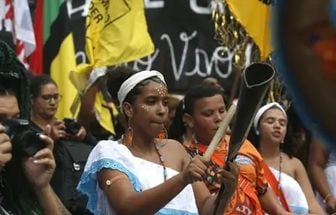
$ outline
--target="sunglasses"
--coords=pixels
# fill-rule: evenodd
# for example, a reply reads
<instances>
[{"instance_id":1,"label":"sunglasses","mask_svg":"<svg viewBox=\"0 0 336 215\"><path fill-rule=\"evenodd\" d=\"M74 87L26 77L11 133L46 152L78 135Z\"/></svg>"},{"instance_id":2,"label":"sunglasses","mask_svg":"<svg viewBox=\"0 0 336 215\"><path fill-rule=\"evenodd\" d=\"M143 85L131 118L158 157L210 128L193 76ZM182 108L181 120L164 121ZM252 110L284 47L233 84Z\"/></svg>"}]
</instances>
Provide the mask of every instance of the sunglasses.
<instances>
[{"instance_id":1,"label":"sunglasses","mask_svg":"<svg viewBox=\"0 0 336 215\"><path fill-rule=\"evenodd\" d=\"M61 100L62 96L59 94L52 94L54 95L50 94L46 94L48 95L42 95L40 96L41 98L49 103L53 102L52 101L53 98L55 102L59 102Z\"/></svg>"}]
</instances>

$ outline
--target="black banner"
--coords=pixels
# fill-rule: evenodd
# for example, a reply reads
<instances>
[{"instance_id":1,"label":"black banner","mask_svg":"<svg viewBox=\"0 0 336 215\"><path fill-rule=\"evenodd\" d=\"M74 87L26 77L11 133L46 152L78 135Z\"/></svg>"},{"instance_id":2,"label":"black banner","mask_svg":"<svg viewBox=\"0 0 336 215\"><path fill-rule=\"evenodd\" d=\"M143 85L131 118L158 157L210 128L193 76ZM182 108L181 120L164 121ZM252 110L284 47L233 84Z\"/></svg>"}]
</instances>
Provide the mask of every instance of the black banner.
<instances>
[{"instance_id":1,"label":"black banner","mask_svg":"<svg viewBox=\"0 0 336 215\"><path fill-rule=\"evenodd\" d=\"M145 0L146 15L149 31L156 48L155 53L148 57L142 59L135 62L134 67L137 69L155 69L163 73L166 79L170 92L180 93L184 93L189 87L201 82L202 79L209 76L218 78L221 84L225 89L229 89L233 80L234 68L232 63L234 59L234 52L226 47L220 46L214 38L214 23L212 22L210 4L208 0Z\"/></svg>"}]
</instances>

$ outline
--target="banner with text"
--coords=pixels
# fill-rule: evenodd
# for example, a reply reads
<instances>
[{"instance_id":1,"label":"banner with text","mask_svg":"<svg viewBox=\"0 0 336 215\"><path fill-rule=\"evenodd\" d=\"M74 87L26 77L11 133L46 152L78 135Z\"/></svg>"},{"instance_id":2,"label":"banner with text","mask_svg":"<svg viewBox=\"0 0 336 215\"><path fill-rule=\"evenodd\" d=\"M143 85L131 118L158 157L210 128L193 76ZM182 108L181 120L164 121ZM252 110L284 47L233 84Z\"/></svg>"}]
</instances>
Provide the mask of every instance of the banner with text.
<instances>
[{"instance_id":1,"label":"banner with text","mask_svg":"<svg viewBox=\"0 0 336 215\"><path fill-rule=\"evenodd\" d=\"M234 51L224 46L220 46L214 38L214 23L212 22L210 5L208 0L145 0L146 14L148 28L155 46L155 52L149 56L136 61L133 66L137 69L156 69L163 73L166 79L170 91L177 93L184 93L189 87L201 82L202 79L209 76L218 78L221 84L225 89L229 89L232 85L233 79L234 68L232 63L234 59Z\"/></svg>"}]
</instances>

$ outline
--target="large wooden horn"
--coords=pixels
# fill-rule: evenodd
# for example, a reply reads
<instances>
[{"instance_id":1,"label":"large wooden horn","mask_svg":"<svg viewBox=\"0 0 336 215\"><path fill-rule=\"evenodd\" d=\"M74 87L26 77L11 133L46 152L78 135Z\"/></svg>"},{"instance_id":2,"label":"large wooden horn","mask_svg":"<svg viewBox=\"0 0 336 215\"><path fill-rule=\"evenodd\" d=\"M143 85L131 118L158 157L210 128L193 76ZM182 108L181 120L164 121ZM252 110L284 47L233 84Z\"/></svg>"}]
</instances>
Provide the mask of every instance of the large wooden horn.
<instances>
[{"instance_id":1,"label":"large wooden horn","mask_svg":"<svg viewBox=\"0 0 336 215\"><path fill-rule=\"evenodd\" d=\"M246 138L256 113L260 106L264 98L271 81L273 78L275 73L273 67L268 64L264 63L254 63L246 68L242 75L242 79L237 107L236 116L235 122L232 129L229 146L229 152L227 160L233 161L237 154L241 146Z\"/></svg>"},{"instance_id":2,"label":"large wooden horn","mask_svg":"<svg viewBox=\"0 0 336 215\"><path fill-rule=\"evenodd\" d=\"M235 122L233 126L229 144L229 152L227 158L222 158L230 161L234 160L241 146L245 140L251 126L256 113L259 108L268 89L271 81L273 78L275 73L273 68L269 64L263 63L253 63L246 68L242 75L242 79L240 88L240 92L237 106ZM222 184L218 194L216 205L215 215L222 215L225 209L226 208L219 208L220 204L219 203L225 196L225 186Z\"/></svg>"}]
</instances>

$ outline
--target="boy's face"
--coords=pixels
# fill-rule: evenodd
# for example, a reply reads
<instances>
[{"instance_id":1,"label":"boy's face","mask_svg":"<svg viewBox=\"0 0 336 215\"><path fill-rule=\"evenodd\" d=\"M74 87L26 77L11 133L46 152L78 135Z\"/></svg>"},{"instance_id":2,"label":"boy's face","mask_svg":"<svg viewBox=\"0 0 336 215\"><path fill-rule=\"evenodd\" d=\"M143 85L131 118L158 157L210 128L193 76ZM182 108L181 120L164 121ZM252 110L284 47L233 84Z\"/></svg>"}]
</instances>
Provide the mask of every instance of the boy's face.
<instances>
[{"instance_id":1,"label":"boy's face","mask_svg":"<svg viewBox=\"0 0 336 215\"><path fill-rule=\"evenodd\" d=\"M194 111L192 115L192 119L188 126L192 129L197 139L197 140L204 144L208 145L212 139L218 129L220 124L224 118L226 113L226 107L222 95L216 93L216 95L208 97L201 98L196 101L194 107Z\"/></svg>"}]
</instances>

